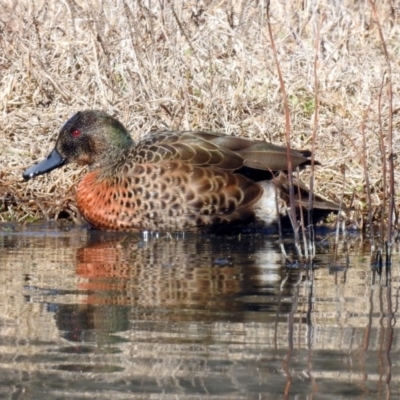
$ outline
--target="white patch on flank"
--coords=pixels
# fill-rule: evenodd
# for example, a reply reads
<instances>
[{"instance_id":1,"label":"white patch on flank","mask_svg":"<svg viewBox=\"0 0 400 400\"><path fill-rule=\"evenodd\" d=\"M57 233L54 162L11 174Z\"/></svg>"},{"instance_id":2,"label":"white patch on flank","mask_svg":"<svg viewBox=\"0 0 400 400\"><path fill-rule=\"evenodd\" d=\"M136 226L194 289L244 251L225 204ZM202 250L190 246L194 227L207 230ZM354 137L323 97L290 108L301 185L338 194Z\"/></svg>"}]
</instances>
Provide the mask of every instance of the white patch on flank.
<instances>
[{"instance_id":1,"label":"white patch on flank","mask_svg":"<svg viewBox=\"0 0 400 400\"><path fill-rule=\"evenodd\" d=\"M282 204L280 204L282 201L279 196L279 191L277 194L277 189L272 181L263 181L258 183L263 189L263 193L256 207L255 212L257 220L262 221L268 225L274 223L278 218L278 208L280 213L286 213L282 209ZM276 201L278 201L278 207L277 206Z\"/></svg>"}]
</instances>

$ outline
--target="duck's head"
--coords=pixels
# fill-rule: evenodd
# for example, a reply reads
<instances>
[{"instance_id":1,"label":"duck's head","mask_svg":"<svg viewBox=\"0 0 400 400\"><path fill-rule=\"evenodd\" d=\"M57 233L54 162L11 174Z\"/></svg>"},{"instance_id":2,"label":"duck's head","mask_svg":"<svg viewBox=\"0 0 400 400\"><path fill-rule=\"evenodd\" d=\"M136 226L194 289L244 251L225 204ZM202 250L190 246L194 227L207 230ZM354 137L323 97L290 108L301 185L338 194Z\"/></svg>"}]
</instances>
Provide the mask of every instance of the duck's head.
<instances>
[{"instance_id":1,"label":"duck's head","mask_svg":"<svg viewBox=\"0 0 400 400\"><path fill-rule=\"evenodd\" d=\"M28 180L34 177L51 171L68 163L73 162L83 165L89 165L95 167L108 165L116 162L118 158L126 149L134 144L133 140L122 124L117 120L104 112L95 110L82 111L77 113L66 122L59 133L55 147L45 160L23 172L24 179Z\"/></svg>"}]
</instances>

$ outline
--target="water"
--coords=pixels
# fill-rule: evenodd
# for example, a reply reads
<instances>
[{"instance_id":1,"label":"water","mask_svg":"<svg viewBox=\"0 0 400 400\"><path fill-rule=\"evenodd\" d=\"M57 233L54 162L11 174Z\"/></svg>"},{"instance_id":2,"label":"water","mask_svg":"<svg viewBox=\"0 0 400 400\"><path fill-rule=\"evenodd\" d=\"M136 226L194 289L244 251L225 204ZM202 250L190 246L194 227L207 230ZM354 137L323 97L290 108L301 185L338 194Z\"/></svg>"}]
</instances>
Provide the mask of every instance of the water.
<instances>
[{"instance_id":1,"label":"water","mask_svg":"<svg viewBox=\"0 0 400 400\"><path fill-rule=\"evenodd\" d=\"M358 238L348 239L349 252L335 259L331 240L319 240L314 270L286 263L275 238L264 234L233 236L170 235L148 236L91 232L85 229L47 224L19 228L12 225L0 225L0 399L278 399L362 399L397 398L400 394L400 336L397 322L399 297L399 256L395 251L391 281L381 278L371 269L368 246Z\"/></svg>"}]
</instances>

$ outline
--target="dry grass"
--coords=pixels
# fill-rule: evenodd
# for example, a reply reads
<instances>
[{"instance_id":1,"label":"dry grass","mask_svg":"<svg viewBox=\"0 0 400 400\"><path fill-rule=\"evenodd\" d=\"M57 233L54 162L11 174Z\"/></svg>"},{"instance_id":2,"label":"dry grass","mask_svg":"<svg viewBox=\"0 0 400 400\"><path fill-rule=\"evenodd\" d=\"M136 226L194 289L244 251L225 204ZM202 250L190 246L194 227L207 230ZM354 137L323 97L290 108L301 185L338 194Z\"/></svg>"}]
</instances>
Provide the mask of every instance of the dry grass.
<instances>
[{"instance_id":1,"label":"dry grass","mask_svg":"<svg viewBox=\"0 0 400 400\"><path fill-rule=\"evenodd\" d=\"M202 128L269 140L278 143L284 143L284 114L278 78L268 35L264 1L182 1L72 0L58 1L2 0L0 7L1 80L0 85L0 158L0 220L14 219L19 221L75 215L74 186L82 171L69 167L25 183L20 176L24 170L47 155L63 122L78 110L92 108L102 109L116 115L136 137L160 128L192 129ZM377 27L372 18L369 1L280 1L271 3L271 19L279 60L291 106L292 148L311 148L314 108L314 68L316 25L321 22L317 69L320 105L315 157L324 164L316 170L316 192L338 202L343 197L348 206L354 194L353 204L358 214L352 217L358 222L366 216L366 192L364 171L362 165L362 124L364 120L367 149L367 164L372 194L372 208L378 211L382 205L382 160L387 154L382 155L379 143L380 131L386 138L389 118L386 75L387 67ZM375 2L392 65L394 154L399 152L400 68L400 4L387 0ZM399 181L398 160L395 160L396 169L395 179Z\"/></svg>"}]
</instances>

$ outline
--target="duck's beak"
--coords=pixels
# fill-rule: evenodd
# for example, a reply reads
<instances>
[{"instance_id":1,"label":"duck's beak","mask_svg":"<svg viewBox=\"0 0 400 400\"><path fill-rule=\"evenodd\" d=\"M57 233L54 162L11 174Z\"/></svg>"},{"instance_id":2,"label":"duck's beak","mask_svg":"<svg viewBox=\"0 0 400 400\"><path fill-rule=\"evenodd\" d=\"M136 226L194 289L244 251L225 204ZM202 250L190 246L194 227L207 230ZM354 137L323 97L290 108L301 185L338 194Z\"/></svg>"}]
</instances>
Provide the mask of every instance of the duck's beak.
<instances>
[{"instance_id":1,"label":"duck's beak","mask_svg":"<svg viewBox=\"0 0 400 400\"><path fill-rule=\"evenodd\" d=\"M44 174L49 172L53 170L66 164L66 159L62 157L55 148L47 157L47 158L38 164L26 170L23 174L23 179L28 180L36 176Z\"/></svg>"}]
</instances>

